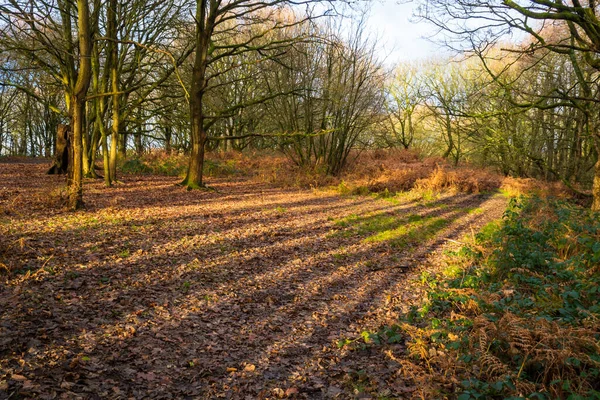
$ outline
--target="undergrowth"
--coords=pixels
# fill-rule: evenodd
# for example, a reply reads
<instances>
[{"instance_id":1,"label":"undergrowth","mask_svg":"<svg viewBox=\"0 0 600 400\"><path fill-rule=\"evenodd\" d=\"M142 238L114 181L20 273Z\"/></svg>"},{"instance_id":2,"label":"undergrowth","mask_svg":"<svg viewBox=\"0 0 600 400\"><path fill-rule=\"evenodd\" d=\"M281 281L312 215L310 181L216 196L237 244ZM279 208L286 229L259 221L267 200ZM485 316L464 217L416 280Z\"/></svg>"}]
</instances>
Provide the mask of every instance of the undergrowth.
<instances>
[{"instance_id":1,"label":"undergrowth","mask_svg":"<svg viewBox=\"0 0 600 400\"><path fill-rule=\"evenodd\" d=\"M400 373L419 387L422 398L454 397L461 400L478 399L600 399L600 220L599 215L563 201L519 198L512 200L502 222L489 224L460 250L444 254L444 269L434 275L423 273L422 284L427 286L427 299L420 306L412 308L397 325L383 328L380 332L365 332L358 340L341 340L340 345L363 346L386 342L405 344L406 352L402 356L387 354L402 365Z\"/></svg>"},{"instance_id":2,"label":"undergrowth","mask_svg":"<svg viewBox=\"0 0 600 400\"><path fill-rule=\"evenodd\" d=\"M535 193L541 196L551 195L561 197L568 195L566 188L558 183L551 183L528 179L504 177L489 169L477 168L467 165L456 167L449 165L445 160L438 158L422 158L414 151L391 149L365 150L352 156L351 161L339 176L326 175L319 166L309 167L299 167L281 154L265 151L229 152L210 152L205 155L204 176L215 178L234 177L243 177L279 187L309 188L323 190L345 196L357 196L373 195L378 197L393 198L399 195L409 200L424 201L433 201L439 193L486 193L499 191L508 197L512 197L527 193ZM122 172L133 174L151 174L184 177L188 163L188 157L182 154L158 152L150 152L124 161L121 165Z\"/></svg>"},{"instance_id":3,"label":"undergrowth","mask_svg":"<svg viewBox=\"0 0 600 400\"><path fill-rule=\"evenodd\" d=\"M179 154L168 154L161 152L151 152L138 157L131 158L123 162L121 166L121 171L125 173L134 174L148 174L184 177L189 160L187 156ZM225 177L243 174L243 171L238 166L238 162L235 158L217 157L206 157L204 164L204 175L210 177Z\"/></svg>"}]
</instances>

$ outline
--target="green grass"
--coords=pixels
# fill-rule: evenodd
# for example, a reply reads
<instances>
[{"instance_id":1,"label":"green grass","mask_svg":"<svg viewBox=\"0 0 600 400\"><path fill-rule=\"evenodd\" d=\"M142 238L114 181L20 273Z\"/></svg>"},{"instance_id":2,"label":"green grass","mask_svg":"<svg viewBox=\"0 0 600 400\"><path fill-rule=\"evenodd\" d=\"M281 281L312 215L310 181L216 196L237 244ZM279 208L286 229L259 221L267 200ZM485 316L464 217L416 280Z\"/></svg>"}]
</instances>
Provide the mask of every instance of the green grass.
<instances>
[{"instance_id":1,"label":"green grass","mask_svg":"<svg viewBox=\"0 0 600 400\"><path fill-rule=\"evenodd\" d=\"M466 208L462 208L458 209L459 212L470 215L479 215L483 213L483 209L479 207L464 207Z\"/></svg>"},{"instance_id":2,"label":"green grass","mask_svg":"<svg viewBox=\"0 0 600 400\"><path fill-rule=\"evenodd\" d=\"M422 242L432 238L441 230L448 226L450 221L444 218L426 217L428 218L421 218L416 221L409 221L404 225L393 230L389 230L378 233L365 239L365 242L388 242L395 247L404 247L412 243Z\"/></svg>"},{"instance_id":3,"label":"green grass","mask_svg":"<svg viewBox=\"0 0 600 400\"><path fill-rule=\"evenodd\" d=\"M440 231L450 224L450 220L444 218L427 216L425 217L415 213L405 217L399 217L392 214L381 213L367 216L359 216L354 214L342 219L334 221L336 225L344 229L335 234L345 237L361 236L364 243L381 243L386 242L397 248L403 248L410 244L425 241L432 238Z\"/></svg>"},{"instance_id":4,"label":"green grass","mask_svg":"<svg viewBox=\"0 0 600 400\"><path fill-rule=\"evenodd\" d=\"M387 214L378 214L367 216L360 216L356 214L352 214L340 220L335 220L335 225L344 228L350 228L341 232L341 236L348 237L356 234L363 235L369 233L380 232L388 229L392 229L398 225L399 220L396 216Z\"/></svg>"},{"instance_id":5,"label":"green grass","mask_svg":"<svg viewBox=\"0 0 600 400\"><path fill-rule=\"evenodd\" d=\"M565 202L554 200L545 201L534 199L512 200L503 220L486 224L475 237L463 239L468 244L456 251L446 251L441 261L446 265L436 273L423 272L418 280L427 292L426 300L414 307L395 325L368 334L369 340L344 340L343 345L363 347L388 342L390 337L401 336L406 348L405 358L429 374L426 398L437 391L443 397L463 399L596 399L600 398L600 293L600 215ZM382 240L394 240L394 232L405 237L410 231L399 229L381 236ZM442 370L445 376L453 378L440 386L436 384ZM435 231L436 222L430 221L431 232ZM422 232L429 229L421 226Z\"/></svg>"}]
</instances>

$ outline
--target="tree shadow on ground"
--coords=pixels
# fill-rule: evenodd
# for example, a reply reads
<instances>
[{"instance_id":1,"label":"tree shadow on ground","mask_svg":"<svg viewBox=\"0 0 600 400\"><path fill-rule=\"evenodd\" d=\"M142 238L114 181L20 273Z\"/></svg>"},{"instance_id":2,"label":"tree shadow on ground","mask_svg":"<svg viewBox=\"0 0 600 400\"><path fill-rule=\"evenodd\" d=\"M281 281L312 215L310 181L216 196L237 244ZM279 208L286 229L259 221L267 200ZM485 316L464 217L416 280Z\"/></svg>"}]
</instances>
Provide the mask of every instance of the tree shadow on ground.
<instances>
[{"instance_id":1,"label":"tree shadow on ground","mask_svg":"<svg viewBox=\"0 0 600 400\"><path fill-rule=\"evenodd\" d=\"M239 183L229 193L213 194L200 219L197 208L183 205L188 194L180 191L173 213L168 202L151 217L143 213L144 206L124 204L119 212L128 217L105 225L69 217L69 226L60 225L64 218L47 218L58 226L38 233L34 228L13 235L30 238L39 247L16 255L38 266L27 279L19 277L5 281L0 290L0 334L2 345L0 366L7 391L23 397L71 396L111 398L140 397L255 398L272 397L280 388L299 398L328 398L328 387L338 387L344 371L335 342L344 336L357 334L366 327L375 327L391 317L385 298L406 288L408 271L400 266L414 267L429 254L439 250L447 237L460 235L478 215L468 210L485 206L493 199L483 196L456 196L443 199L445 206L431 209L419 203L395 204L369 198L320 197L312 193L271 191L251 196L252 183ZM137 190L134 197L149 196L139 204L153 204L162 192ZM66 251L46 262L60 237ZM86 258L108 247L110 254L88 262ZM129 254L114 254L125 250L118 245L130 241ZM44 268L54 266L54 275ZM143 218L152 218L148 227Z\"/></svg>"}]
</instances>

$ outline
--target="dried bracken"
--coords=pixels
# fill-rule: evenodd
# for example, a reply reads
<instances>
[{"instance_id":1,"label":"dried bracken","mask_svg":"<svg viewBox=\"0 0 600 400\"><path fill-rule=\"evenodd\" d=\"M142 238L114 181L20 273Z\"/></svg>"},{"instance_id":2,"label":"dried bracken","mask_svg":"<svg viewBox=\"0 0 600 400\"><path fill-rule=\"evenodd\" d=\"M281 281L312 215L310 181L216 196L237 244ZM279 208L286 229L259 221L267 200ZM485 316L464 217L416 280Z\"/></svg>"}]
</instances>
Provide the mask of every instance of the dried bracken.
<instances>
[{"instance_id":1,"label":"dried bracken","mask_svg":"<svg viewBox=\"0 0 600 400\"><path fill-rule=\"evenodd\" d=\"M447 381L439 384L440 391L448 386L446 393L456 393L462 398L496 398L545 396L558 399L594 397L600 388L597 377L600 372L600 329L598 307L598 276L593 274L599 259L600 227L597 214L562 200L533 198L512 200L501 225L495 223L464 239L464 246L456 251L445 253L440 262L446 266L422 277L421 282L429 288L421 307L411 310L401 327L407 338L406 346L432 382L444 371L460 382ZM449 352L439 351L444 344Z\"/></svg>"},{"instance_id":2,"label":"dried bracken","mask_svg":"<svg viewBox=\"0 0 600 400\"><path fill-rule=\"evenodd\" d=\"M600 343L594 337L600 334L600 329L580 328L562 326L556 322L543 319L525 319L506 312L496 323L483 318L478 318L475 323L471 343L479 343L478 348L472 348L473 352L479 355L480 368L490 380L498 379L508 374L524 388L537 387L541 390L551 393L557 398L562 397L551 384L554 381L569 381L584 389L587 382L578 372L581 366L570 361L576 359L598 368L600 363L589 355L600 353ZM508 365L517 356L523 361L520 368L515 374ZM523 372L533 373L535 369L535 374L528 377Z\"/></svg>"}]
</instances>

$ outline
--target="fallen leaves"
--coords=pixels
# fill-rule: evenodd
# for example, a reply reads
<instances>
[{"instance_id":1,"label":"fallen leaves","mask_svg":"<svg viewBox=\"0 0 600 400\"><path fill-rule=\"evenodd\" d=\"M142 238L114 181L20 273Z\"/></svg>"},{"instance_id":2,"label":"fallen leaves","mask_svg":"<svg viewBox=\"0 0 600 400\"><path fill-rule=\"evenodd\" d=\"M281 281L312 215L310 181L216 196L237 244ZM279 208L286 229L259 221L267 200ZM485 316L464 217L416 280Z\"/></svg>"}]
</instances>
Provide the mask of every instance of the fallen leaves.
<instances>
[{"instance_id":1,"label":"fallen leaves","mask_svg":"<svg viewBox=\"0 0 600 400\"><path fill-rule=\"evenodd\" d=\"M369 387L388 388L393 395L407 389L395 386L398 367L373 349L357 353L335 346L339 339L359 336L362 331L388 323L420 296L409 284L417 272L412 270L441 248L436 238L401 253L386 244L366 242L361 234L339 235L334 221L352 215L385 215L404 217L412 212L445 214L465 207L465 203L483 203L478 196L448 198L445 208L433 209L414 203L391 203L370 198L351 198L310 191L284 190L244 181L213 180L218 192L188 192L174 186L171 178L144 176L129 180L115 188L105 189L100 182L86 181L87 210L72 214L51 208L34 200L63 181L43 175L43 165L3 166L1 174L8 189L0 202L2 208L10 202L11 215L0 215L0 371L0 390L26 397L71 398L97 396L101 398L260 398L344 398L364 396L343 378L363 369L378 379L369 379ZM468 229L466 218L481 218L483 214L455 217L449 229ZM448 231L439 231L439 237L449 237ZM492 201L487 208L503 208ZM393 268L389 265L406 265L411 268Z\"/></svg>"},{"instance_id":2,"label":"fallen leaves","mask_svg":"<svg viewBox=\"0 0 600 400\"><path fill-rule=\"evenodd\" d=\"M138 379L142 379L148 381L154 381L156 378L156 374L152 372L145 373L143 372L138 372L136 375Z\"/></svg>"}]
</instances>

